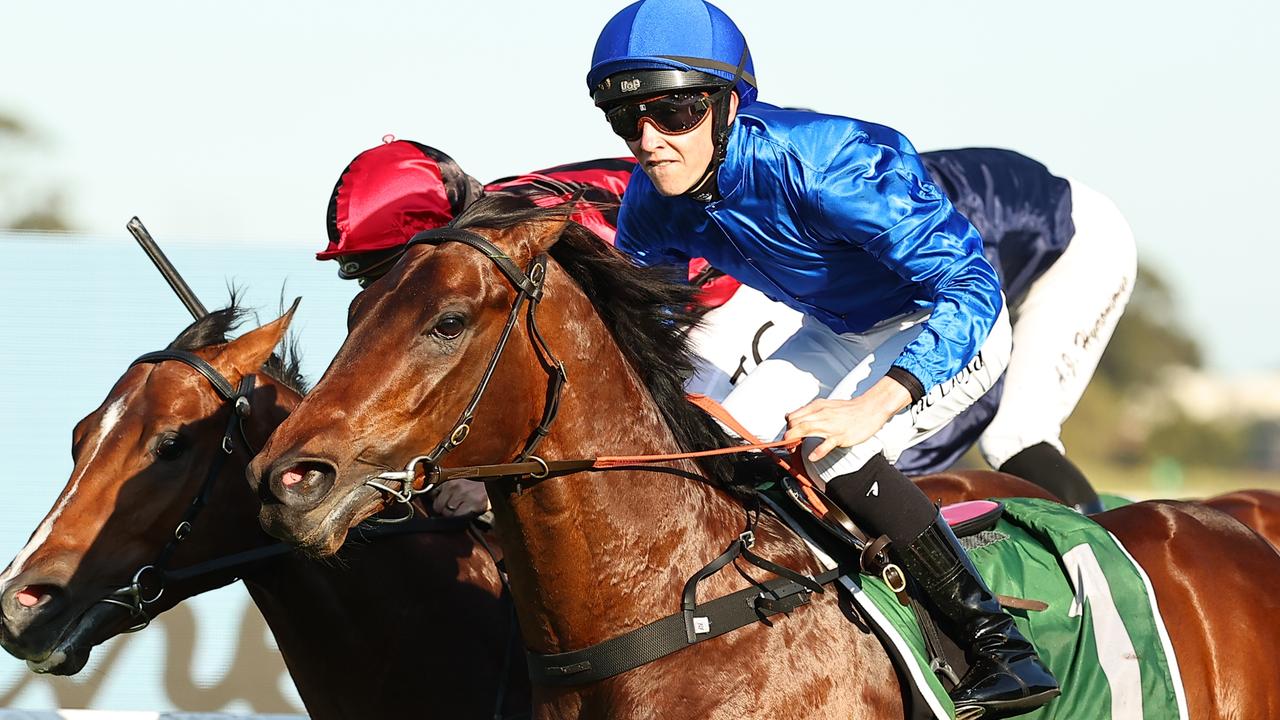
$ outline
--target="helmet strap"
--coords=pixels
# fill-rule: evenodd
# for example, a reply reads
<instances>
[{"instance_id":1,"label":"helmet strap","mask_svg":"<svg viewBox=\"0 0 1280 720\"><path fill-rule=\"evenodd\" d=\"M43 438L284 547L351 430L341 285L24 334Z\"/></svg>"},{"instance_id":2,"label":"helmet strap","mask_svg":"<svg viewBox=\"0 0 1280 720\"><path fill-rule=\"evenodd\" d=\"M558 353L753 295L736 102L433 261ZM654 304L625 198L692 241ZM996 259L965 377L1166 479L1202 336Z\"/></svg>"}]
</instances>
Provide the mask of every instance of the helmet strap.
<instances>
[{"instance_id":1,"label":"helmet strap","mask_svg":"<svg viewBox=\"0 0 1280 720\"><path fill-rule=\"evenodd\" d=\"M713 202L721 198L718 186L718 171L726 156L731 124L728 119L731 102L731 94L742 76L749 57L749 50L744 46L742 56L731 81L711 95L714 151L704 175L684 194L699 202L706 203Z\"/></svg>"}]
</instances>

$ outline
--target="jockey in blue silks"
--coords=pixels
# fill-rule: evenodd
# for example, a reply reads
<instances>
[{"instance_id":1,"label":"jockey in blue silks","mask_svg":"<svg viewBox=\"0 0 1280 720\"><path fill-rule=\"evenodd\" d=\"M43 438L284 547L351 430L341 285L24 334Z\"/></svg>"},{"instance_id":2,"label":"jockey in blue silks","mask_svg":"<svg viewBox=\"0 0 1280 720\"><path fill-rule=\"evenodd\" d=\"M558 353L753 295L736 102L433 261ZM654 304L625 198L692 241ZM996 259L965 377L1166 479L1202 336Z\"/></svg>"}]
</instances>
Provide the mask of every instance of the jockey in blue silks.
<instances>
[{"instance_id":1,"label":"jockey in blue silks","mask_svg":"<svg viewBox=\"0 0 1280 720\"><path fill-rule=\"evenodd\" d=\"M724 13L703 0L643 0L614 15L599 36L587 80L594 101L639 162L620 210L616 245L642 263L687 262L695 256L806 316L800 329L734 388L723 404L756 436L804 438L808 470L826 481L828 494L867 531L890 538L892 559L912 576L970 656L970 670L952 692L958 710L981 710L988 715L1026 712L1059 694L1057 683L985 584L932 502L891 463L902 451L940 429L993 386L1010 357L1010 327L996 273L983 255L981 237L932 182L909 141L891 128L848 118L784 110L758 101L754 70L744 36Z\"/></svg>"}]
</instances>

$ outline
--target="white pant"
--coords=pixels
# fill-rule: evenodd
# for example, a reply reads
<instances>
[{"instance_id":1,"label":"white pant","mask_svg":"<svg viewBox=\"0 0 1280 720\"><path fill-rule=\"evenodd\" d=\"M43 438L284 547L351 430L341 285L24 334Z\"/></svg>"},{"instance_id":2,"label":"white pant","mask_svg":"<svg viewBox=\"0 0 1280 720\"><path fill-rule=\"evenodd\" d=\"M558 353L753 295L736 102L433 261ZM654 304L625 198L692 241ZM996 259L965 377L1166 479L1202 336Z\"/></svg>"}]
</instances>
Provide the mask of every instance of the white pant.
<instances>
[{"instance_id":1,"label":"white pant","mask_svg":"<svg viewBox=\"0 0 1280 720\"><path fill-rule=\"evenodd\" d=\"M863 333L838 334L819 321L805 316L800 329L740 381L724 401L725 408L753 434L766 440L779 439L786 427L785 415L820 397L845 400L860 395L883 377L907 345L919 334L928 312L920 312L885 321ZM1008 362L1011 338L1008 312L1004 308L976 357L954 377L931 389L923 399L898 413L872 438L854 447L837 449L815 464L806 463L810 472L826 480L858 470L873 456L882 452L892 463L902 451L930 436L985 393L1000 376ZM806 439L806 455L820 440Z\"/></svg>"},{"instance_id":2,"label":"white pant","mask_svg":"<svg viewBox=\"0 0 1280 720\"><path fill-rule=\"evenodd\" d=\"M759 291L744 285L739 287L727 302L707 313L700 324L690 331L689 338L698 366L695 375L686 384L687 391L704 395L722 403L738 381L751 372L800 328L804 315L779 302L772 301Z\"/></svg>"},{"instance_id":3,"label":"white pant","mask_svg":"<svg viewBox=\"0 0 1280 720\"><path fill-rule=\"evenodd\" d=\"M1075 234L1063 254L1010 309L1013 349L998 412L978 442L985 459L996 469L1022 450L1045 441L1064 452L1060 437L1061 427L1080 399L1128 301L1136 275L1136 252L1132 231L1112 201L1080 182L1071 180ZM738 382L749 374L801 327L802 314L744 285L722 306L707 313L703 321L690 335L694 350L701 360L697 374L688 384L689 391L705 394L723 403Z\"/></svg>"},{"instance_id":4,"label":"white pant","mask_svg":"<svg viewBox=\"0 0 1280 720\"><path fill-rule=\"evenodd\" d=\"M1132 230L1111 200L1077 181L1069 179L1072 195L1072 218L1076 232L1061 257L1043 273L1010 310L1013 327L1013 350L1004 383L1003 395L996 415L979 440L979 448L991 467L998 468L1023 449L1045 442L1065 452L1060 437L1061 426L1074 410L1092 375L1131 294L1136 275L1136 251Z\"/></svg>"}]
</instances>

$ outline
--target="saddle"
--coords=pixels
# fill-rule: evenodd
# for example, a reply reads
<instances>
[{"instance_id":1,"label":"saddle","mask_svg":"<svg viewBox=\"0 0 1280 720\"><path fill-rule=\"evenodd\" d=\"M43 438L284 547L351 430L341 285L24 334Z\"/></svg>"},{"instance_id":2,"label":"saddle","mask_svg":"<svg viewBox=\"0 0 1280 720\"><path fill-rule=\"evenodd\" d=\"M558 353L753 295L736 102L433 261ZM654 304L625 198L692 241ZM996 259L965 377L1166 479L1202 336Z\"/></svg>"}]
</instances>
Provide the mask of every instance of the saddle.
<instances>
[{"instance_id":1,"label":"saddle","mask_svg":"<svg viewBox=\"0 0 1280 720\"><path fill-rule=\"evenodd\" d=\"M775 451L765 450L766 463L748 461L739 465L743 484L755 488L777 517L805 540L828 568L859 568L863 573L879 577L903 605L911 608L926 645L930 667L948 691L957 685L968 669L968 660L963 650L939 629L933 610L918 598L905 574L888 556L888 537L871 538L842 510L825 495L824 488L806 473L799 447L794 447L788 456L777 455ZM995 526L1003 514L1003 504L989 500L976 500L941 507L940 512L962 544ZM749 443L763 445L721 406L706 396L691 395L690 400ZM998 595L1001 605L1009 609L1044 611L1048 606L1040 601ZM787 512L784 507L800 511Z\"/></svg>"}]
</instances>

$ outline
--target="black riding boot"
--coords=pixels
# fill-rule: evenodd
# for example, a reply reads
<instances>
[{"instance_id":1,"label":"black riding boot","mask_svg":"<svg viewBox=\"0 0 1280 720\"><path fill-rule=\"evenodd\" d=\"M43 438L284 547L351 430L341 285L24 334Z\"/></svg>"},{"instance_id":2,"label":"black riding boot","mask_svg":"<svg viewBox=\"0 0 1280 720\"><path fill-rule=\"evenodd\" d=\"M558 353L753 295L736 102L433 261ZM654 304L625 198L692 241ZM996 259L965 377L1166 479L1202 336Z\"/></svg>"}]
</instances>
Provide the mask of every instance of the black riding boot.
<instances>
[{"instance_id":1,"label":"black riding boot","mask_svg":"<svg viewBox=\"0 0 1280 720\"><path fill-rule=\"evenodd\" d=\"M1060 693L1056 680L1039 659L1034 648L1018 631L1011 616L1004 611L973 565L941 514L912 542L904 547L891 548L891 556L923 588L928 600L952 625L957 643L969 653L970 669L950 694L957 708L976 707L986 711L979 717L990 718L1025 712L1044 704Z\"/></svg>"},{"instance_id":2,"label":"black riding boot","mask_svg":"<svg viewBox=\"0 0 1280 720\"><path fill-rule=\"evenodd\" d=\"M951 624L953 639L967 651L971 668L951 694L957 709L980 708L983 714L966 716L988 718L1038 707L1060 693L1056 682L982 580L938 510L919 488L880 455L876 455L857 471L830 480L826 493L862 527L876 536L888 536L891 558L922 586L929 600Z\"/></svg>"}]
</instances>

